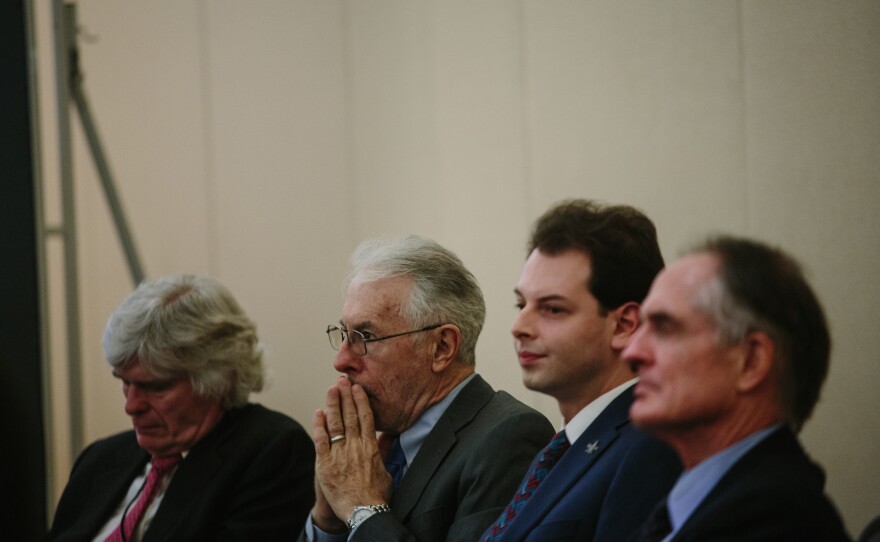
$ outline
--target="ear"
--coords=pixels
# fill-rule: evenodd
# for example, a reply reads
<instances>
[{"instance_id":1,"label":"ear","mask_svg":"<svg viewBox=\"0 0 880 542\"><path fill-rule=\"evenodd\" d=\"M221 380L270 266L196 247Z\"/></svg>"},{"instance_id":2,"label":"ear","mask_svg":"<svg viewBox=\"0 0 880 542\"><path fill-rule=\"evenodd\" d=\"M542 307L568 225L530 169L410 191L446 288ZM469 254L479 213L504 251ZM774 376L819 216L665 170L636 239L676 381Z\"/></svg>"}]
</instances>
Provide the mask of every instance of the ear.
<instances>
[{"instance_id":1,"label":"ear","mask_svg":"<svg viewBox=\"0 0 880 542\"><path fill-rule=\"evenodd\" d=\"M743 341L742 348L744 349L742 363L737 381L737 390L743 392L750 392L765 384L771 377L776 360L774 343L766 333L759 331L754 331L747 334Z\"/></svg>"},{"instance_id":2,"label":"ear","mask_svg":"<svg viewBox=\"0 0 880 542\"><path fill-rule=\"evenodd\" d=\"M634 302L627 302L611 312L614 319L614 329L611 342L612 349L617 352L621 352L628 344L630 339L637 329L639 324L639 304Z\"/></svg>"},{"instance_id":3,"label":"ear","mask_svg":"<svg viewBox=\"0 0 880 542\"><path fill-rule=\"evenodd\" d=\"M444 372L449 365L456 359L461 345L462 339L461 330L455 324L446 324L433 331L435 335L434 351L432 363L432 371L437 374Z\"/></svg>"}]
</instances>

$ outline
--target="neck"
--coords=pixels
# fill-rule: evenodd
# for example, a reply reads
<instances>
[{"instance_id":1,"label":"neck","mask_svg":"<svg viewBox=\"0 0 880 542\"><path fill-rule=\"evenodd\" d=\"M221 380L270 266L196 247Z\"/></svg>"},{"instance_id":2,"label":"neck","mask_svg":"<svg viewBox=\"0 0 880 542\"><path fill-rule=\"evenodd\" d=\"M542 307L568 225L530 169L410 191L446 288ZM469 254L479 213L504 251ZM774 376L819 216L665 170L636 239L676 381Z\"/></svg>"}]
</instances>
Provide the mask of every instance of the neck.
<instances>
[{"instance_id":1,"label":"neck","mask_svg":"<svg viewBox=\"0 0 880 542\"><path fill-rule=\"evenodd\" d=\"M712 456L742 440L752 434L782 421L781 417L775 413L765 411L752 413L747 416L739 416L723 423L713 423L692 427L678 434L672 433L661 436L677 451L685 469L690 469Z\"/></svg>"},{"instance_id":2,"label":"neck","mask_svg":"<svg viewBox=\"0 0 880 542\"><path fill-rule=\"evenodd\" d=\"M409 409L409 415L406 421L391 431L398 434L412 426L426 410L443 400L452 390L475 371L473 366L454 363L438 376L425 392L414 398L414 405Z\"/></svg>"},{"instance_id":3,"label":"neck","mask_svg":"<svg viewBox=\"0 0 880 542\"><path fill-rule=\"evenodd\" d=\"M474 366L470 365L465 365L457 362L453 362L440 377L436 387L431 395L432 399L428 407L441 401L457 386L468 377L475 372Z\"/></svg>"},{"instance_id":4,"label":"neck","mask_svg":"<svg viewBox=\"0 0 880 542\"><path fill-rule=\"evenodd\" d=\"M635 376L621 360L613 372L594 378L576 393L569 397L557 397L559 408L565 424L568 424L571 419L587 406L601 396L635 377Z\"/></svg>"}]
</instances>

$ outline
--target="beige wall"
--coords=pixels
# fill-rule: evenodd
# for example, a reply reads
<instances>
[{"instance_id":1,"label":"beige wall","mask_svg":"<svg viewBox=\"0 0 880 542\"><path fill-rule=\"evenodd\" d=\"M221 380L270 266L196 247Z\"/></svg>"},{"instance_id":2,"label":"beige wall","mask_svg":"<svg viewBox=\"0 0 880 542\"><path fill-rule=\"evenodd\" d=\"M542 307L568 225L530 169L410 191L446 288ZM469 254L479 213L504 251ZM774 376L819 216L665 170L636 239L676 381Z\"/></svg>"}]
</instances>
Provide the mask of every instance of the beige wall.
<instances>
[{"instance_id":1,"label":"beige wall","mask_svg":"<svg viewBox=\"0 0 880 542\"><path fill-rule=\"evenodd\" d=\"M523 389L507 331L514 315L512 294L529 225L551 203L564 197L588 197L640 206L656 221L667 258L709 231L746 234L783 245L803 261L828 311L836 341L831 372L819 410L802 435L810 453L828 469L828 488L854 534L880 509L880 353L880 282L880 183L880 7L876 2L770 1L388 1L89 0L78 5L85 84L149 277L184 271L213 275L231 288L259 326L274 377L273 386L255 399L308 423L334 373L323 327L338 318L347 256L360 240L377 235L415 233L429 236L456 251L479 278L487 296L488 320L478 350L478 368L489 380L559 420L554 401ZM127 428L119 390L102 361L100 338L104 321L132 287L87 150L77 128L75 149L87 441ZM36 6L45 175L50 217L57 217L57 168L51 54L51 14L46 1ZM70 467L67 437L58 246L51 246L53 346L54 480L59 492Z\"/></svg>"}]
</instances>

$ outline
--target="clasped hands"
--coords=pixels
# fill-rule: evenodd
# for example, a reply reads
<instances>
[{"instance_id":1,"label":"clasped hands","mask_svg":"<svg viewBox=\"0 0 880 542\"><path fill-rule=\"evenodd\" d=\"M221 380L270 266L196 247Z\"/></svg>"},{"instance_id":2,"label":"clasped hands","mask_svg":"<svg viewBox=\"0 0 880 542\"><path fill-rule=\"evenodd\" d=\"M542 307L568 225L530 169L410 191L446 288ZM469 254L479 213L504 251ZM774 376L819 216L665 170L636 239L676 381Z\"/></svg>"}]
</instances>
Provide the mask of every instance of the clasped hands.
<instances>
[{"instance_id":1,"label":"clasped hands","mask_svg":"<svg viewBox=\"0 0 880 542\"><path fill-rule=\"evenodd\" d=\"M391 495L391 478L386 470L380 455L372 411L365 391L360 385L351 383L346 376L340 376L336 384L327 390L326 409L315 411L312 422L313 437L316 453L315 484L316 502L312 512L312 520L317 527L329 533L342 533L348 528L346 522L354 506L388 503Z\"/></svg>"}]
</instances>

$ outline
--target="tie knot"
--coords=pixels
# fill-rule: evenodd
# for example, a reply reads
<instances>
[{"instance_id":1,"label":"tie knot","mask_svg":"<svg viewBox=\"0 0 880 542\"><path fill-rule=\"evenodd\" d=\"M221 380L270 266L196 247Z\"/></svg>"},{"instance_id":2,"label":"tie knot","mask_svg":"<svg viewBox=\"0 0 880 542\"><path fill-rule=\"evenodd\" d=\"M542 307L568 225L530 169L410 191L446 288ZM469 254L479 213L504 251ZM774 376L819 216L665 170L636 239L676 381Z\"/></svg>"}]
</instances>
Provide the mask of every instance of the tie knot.
<instances>
[{"instance_id":1,"label":"tie knot","mask_svg":"<svg viewBox=\"0 0 880 542\"><path fill-rule=\"evenodd\" d=\"M555 434L551 441L550 448L557 448L562 446L566 446L568 443L567 436L564 429Z\"/></svg>"},{"instance_id":2,"label":"tie knot","mask_svg":"<svg viewBox=\"0 0 880 542\"><path fill-rule=\"evenodd\" d=\"M182 458L180 454L175 455L154 457L151 462L154 470L160 473L165 473L173 469L180 462Z\"/></svg>"}]
</instances>

